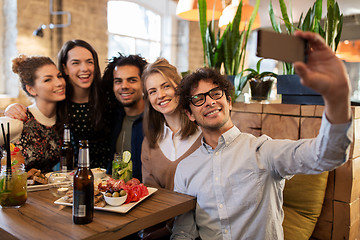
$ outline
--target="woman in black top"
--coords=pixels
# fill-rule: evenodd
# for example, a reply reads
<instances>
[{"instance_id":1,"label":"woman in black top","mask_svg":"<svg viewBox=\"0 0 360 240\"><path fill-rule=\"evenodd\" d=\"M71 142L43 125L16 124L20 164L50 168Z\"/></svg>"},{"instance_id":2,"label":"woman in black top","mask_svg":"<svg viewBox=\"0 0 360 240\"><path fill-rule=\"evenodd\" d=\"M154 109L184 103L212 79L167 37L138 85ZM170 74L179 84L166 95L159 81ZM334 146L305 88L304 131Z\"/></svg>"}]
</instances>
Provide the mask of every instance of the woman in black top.
<instances>
[{"instance_id":1,"label":"woman in black top","mask_svg":"<svg viewBox=\"0 0 360 240\"><path fill-rule=\"evenodd\" d=\"M106 168L109 161L111 161L110 150L110 111L104 110L109 108L105 102L105 97L100 87L101 81L101 74L97 54L90 44L82 40L71 40L64 44L58 55L58 66L64 77L67 83L66 96L66 100L59 104L63 114L59 117L62 123L69 123L71 132L71 141L75 150L75 159L77 159L78 147L79 140L89 140L90 162L92 168L97 167Z\"/></svg>"}]
</instances>

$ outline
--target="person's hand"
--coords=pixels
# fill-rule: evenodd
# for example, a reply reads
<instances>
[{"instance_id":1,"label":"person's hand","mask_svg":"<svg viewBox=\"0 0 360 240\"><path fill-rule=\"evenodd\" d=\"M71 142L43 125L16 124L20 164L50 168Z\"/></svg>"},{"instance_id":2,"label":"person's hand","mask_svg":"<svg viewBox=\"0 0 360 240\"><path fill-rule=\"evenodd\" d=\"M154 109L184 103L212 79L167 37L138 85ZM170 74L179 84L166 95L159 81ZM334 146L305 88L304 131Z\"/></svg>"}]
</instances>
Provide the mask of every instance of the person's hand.
<instances>
[{"instance_id":1,"label":"person's hand","mask_svg":"<svg viewBox=\"0 0 360 240\"><path fill-rule=\"evenodd\" d=\"M294 66L297 74L300 75L302 84L311 88L322 95L324 99L326 116L331 123L344 123L349 121L351 117L350 110L350 94L351 90L349 79L343 62L338 58L335 55L329 46L327 46L323 38L318 34L310 32L306 32L296 31L295 36L308 40L310 48L308 54L308 59L307 63L301 62L295 62Z\"/></svg>"},{"instance_id":2,"label":"person's hand","mask_svg":"<svg viewBox=\"0 0 360 240\"><path fill-rule=\"evenodd\" d=\"M26 115L26 107L20 104L16 103L9 105L5 110L5 111L4 115L11 118L23 121L26 120L27 116Z\"/></svg>"}]
</instances>

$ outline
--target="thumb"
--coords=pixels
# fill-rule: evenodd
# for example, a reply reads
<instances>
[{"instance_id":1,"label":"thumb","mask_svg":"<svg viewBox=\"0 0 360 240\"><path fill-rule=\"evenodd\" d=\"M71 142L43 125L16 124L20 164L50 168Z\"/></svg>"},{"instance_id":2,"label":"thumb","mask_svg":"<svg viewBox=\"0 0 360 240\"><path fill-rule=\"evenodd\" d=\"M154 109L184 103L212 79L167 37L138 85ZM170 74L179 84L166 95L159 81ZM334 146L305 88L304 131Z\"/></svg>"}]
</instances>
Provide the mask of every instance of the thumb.
<instances>
[{"instance_id":1,"label":"thumb","mask_svg":"<svg viewBox=\"0 0 360 240\"><path fill-rule=\"evenodd\" d=\"M308 74L308 70L306 66L303 62L295 62L294 65L296 74L298 74L301 78L305 78L307 77L309 73Z\"/></svg>"}]
</instances>

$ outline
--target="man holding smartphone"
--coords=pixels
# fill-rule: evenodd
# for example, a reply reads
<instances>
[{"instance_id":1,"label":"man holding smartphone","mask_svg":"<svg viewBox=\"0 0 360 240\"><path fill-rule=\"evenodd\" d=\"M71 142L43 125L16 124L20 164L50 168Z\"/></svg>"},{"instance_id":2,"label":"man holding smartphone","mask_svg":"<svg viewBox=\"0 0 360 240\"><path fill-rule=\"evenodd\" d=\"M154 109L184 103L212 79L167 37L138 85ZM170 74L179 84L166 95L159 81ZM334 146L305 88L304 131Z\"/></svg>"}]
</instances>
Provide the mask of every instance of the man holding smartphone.
<instances>
[{"instance_id":1,"label":"man holding smartphone","mask_svg":"<svg viewBox=\"0 0 360 240\"><path fill-rule=\"evenodd\" d=\"M316 139L302 139L297 141L287 140L272 140L267 136L255 137L249 134L241 133L231 120L230 113L232 107L231 100L231 94L233 88L226 79L216 71L208 68L200 69L184 78L179 87L180 101L189 118L200 126L204 136L202 146L178 165L175 176L175 191L198 197L196 209L176 218L174 225L172 239L194 239L198 237L202 239L284 239L282 226L283 216L283 191L285 180L296 174L315 174L325 171L330 171L344 163L348 158L349 147L352 139L352 123L350 107L350 85L344 65L334 54L318 34L307 32L297 32L296 36L306 39L310 46L307 63L295 62L296 72L301 76L303 84L322 94L325 102L325 109L319 134Z\"/></svg>"}]
</instances>

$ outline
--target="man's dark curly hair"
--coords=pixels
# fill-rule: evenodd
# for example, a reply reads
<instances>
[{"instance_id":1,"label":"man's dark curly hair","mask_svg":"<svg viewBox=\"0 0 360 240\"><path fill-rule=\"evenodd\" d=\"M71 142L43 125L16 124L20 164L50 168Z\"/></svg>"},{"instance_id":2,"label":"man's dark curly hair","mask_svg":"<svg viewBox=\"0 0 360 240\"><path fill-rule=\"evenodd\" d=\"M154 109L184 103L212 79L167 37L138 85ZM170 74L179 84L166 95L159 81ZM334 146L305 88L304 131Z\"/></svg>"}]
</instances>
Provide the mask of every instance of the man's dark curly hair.
<instances>
[{"instance_id":1,"label":"man's dark curly hair","mask_svg":"<svg viewBox=\"0 0 360 240\"><path fill-rule=\"evenodd\" d=\"M102 80L102 86L106 95L110 98L110 102L114 103L118 102L113 92L113 88L114 74L113 74L115 67L126 66L134 66L138 68L140 78L147 63L145 59L139 55L129 55L127 56L120 53L118 53L118 56L114 56L113 58L109 59L108 64L104 72Z\"/></svg>"},{"instance_id":2,"label":"man's dark curly hair","mask_svg":"<svg viewBox=\"0 0 360 240\"><path fill-rule=\"evenodd\" d=\"M183 109L191 113L190 104L191 104L190 99L192 97L191 93L192 89L197 87L200 80L210 81L216 85L221 89L224 90L227 99L229 102L234 94L234 86L227 80L225 76L220 74L218 70L210 68L199 68L194 72L185 76L182 80L180 84L177 89L177 93L179 96L179 103Z\"/></svg>"}]
</instances>

